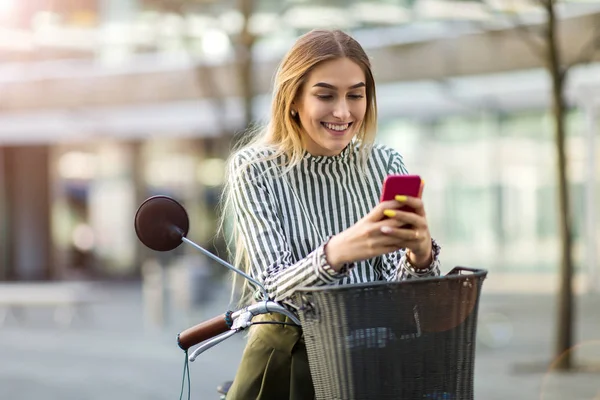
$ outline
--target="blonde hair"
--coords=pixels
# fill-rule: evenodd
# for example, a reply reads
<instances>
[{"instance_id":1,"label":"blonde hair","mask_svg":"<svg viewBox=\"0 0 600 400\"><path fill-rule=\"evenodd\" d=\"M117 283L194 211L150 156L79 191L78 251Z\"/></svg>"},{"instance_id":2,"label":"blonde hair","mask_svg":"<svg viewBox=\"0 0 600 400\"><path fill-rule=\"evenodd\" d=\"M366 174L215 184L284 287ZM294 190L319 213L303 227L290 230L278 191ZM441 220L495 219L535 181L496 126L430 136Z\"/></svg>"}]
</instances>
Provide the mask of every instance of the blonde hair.
<instances>
[{"instance_id":1,"label":"blonde hair","mask_svg":"<svg viewBox=\"0 0 600 400\"><path fill-rule=\"evenodd\" d=\"M233 192L239 180L235 178L241 175L239 170L233 171L233 159L242 151L250 147L268 150L268 155L262 160L272 160L284 155L285 165L281 165L283 174L300 163L305 153L302 140L304 132L297 115L292 117L292 102L298 99L309 74L318 65L326 61L342 58L347 58L359 65L365 74L366 82L366 113L354 140L358 148L359 159L364 167L375 138L377 123L377 111L375 87L370 61L361 45L349 35L339 30L312 30L299 38L284 57L278 68L274 82L274 92L269 122L264 128L247 133L249 138L233 152L229 160L222 200L222 217L220 226L222 232L232 202ZM233 255L233 265L247 273L250 273L250 259L240 230L234 218L228 247ZM247 287L245 283L241 303L247 302ZM236 168L243 169L250 167L250 162Z\"/></svg>"}]
</instances>

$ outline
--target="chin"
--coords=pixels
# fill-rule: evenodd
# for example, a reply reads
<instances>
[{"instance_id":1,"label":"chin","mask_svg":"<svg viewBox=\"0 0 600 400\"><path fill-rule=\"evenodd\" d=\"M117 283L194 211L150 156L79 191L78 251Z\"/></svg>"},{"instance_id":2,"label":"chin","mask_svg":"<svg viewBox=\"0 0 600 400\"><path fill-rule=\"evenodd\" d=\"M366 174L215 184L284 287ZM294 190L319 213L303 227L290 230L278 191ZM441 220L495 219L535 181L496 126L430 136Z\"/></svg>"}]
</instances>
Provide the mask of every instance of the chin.
<instances>
[{"instance_id":1,"label":"chin","mask_svg":"<svg viewBox=\"0 0 600 400\"><path fill-rule=\"evenodd\" d=\"M336 155L337 155L343 151L350 142L351 141L337 141L339 142L329 144L329 145L324 147L328 150L329 154Z\"/></svg>"}]
</instances>

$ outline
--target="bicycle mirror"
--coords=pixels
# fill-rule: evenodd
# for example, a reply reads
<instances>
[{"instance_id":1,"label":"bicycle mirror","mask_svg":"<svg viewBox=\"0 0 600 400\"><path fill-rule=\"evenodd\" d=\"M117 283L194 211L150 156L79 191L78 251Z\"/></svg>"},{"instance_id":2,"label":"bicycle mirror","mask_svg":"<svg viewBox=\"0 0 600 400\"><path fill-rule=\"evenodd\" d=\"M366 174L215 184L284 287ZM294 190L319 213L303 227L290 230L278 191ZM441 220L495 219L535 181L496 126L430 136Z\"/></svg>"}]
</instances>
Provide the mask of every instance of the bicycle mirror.
<instances>
[{"instance_id":1,"label":"bicycle mirror","mask_svg":"<svg viewBox=\"0 0 600 400\"><path fill-rule=\"evenodd\" d=\"M187 236L189 229L189 220L188 215L184 207L175 200L167 196L160 195L151 197L144 201L137 210L135 217L135 227L136 235L143 244L149 248L156 251L170 251L178 247L182 242L182 238Z\"/></svg>"}]
</instances>

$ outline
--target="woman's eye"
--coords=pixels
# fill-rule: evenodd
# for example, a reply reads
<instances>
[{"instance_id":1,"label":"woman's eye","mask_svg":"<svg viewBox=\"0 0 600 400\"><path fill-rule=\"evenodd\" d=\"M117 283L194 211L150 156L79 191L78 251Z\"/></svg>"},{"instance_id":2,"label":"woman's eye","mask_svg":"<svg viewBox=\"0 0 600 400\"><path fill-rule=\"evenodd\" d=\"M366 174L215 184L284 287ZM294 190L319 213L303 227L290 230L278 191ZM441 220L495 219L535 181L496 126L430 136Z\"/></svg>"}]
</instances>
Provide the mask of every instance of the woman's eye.
<instances>
[{"instance_id":1,"label":"woman's eye","mask_svg":"<svg viewBox=\"0 0 600 400\"><path fill-rule=\"evenodd\" d=\"M329 100L333 98L333 96L331 95L317 95L317 98L323 100Z\"/></svg>"},{"instance_id":2,"label":"woman's eye","mask_svg":"<svg viewBox=\"0 0 600 400\"><path fill-rule=\"evenodd\" d=\"M352 99L356 99L355 100L364 98L364 96L360 94L355 94L354 95L350 95L348 96Z\"/></svg>"}]
</instances>

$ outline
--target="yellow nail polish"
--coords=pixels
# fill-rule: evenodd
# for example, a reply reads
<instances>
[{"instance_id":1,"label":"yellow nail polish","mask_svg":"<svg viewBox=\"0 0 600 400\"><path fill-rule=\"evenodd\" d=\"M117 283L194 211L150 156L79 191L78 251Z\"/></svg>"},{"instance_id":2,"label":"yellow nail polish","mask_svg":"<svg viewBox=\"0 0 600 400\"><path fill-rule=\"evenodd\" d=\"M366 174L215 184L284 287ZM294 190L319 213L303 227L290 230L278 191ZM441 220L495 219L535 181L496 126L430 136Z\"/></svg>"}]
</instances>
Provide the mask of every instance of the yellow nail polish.
<instances>
[{"instance_id":1,"label":"yellow nail polish","mask_svg":"<svg viewBox=\"0 0 600 400\"><path fill-rule=\"evenodd\" d=\"M384 212L383 212L385 216L390 217L390 218L395 216L396 214L396 212L392 210L384 210Z\"/></svg>"},{"instance_id":2,"label":"yellow nail polish","mask_svg":"<svg viewBox=\"0 0 600 400\"><path fill-rule=\"evenodd\" d=\"M396 197L395 195L395 200L399 202L405 202L407 200L407 196L401 195L397 195Z\"/></svg>"}]
</instances>

